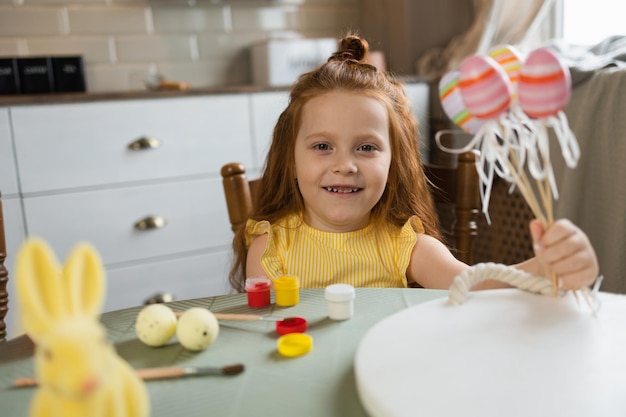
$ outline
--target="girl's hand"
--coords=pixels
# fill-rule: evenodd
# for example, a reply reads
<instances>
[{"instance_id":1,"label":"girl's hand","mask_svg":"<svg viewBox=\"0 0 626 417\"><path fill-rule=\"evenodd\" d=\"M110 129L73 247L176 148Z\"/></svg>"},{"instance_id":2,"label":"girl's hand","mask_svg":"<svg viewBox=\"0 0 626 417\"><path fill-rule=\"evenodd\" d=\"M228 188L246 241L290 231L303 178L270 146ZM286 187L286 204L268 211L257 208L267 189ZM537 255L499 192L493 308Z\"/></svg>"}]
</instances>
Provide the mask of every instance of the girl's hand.
<instances>
[{"instance_id":1,"label":"girl's hand","mask_svg":"<svg viewBox=\"0 0 626 417\"><path fill-rule=\"evenodd\" d=\"M534 244L534 251L537 259L545 272L545 276L549 278L554 274L560 279L562 290L575 290L592 284L598 276L599 268L595 252L586 234L569 220L560 218L545 230L539 221L535 219L530 222L530 231Z\"/></svg>"}]
</instances>

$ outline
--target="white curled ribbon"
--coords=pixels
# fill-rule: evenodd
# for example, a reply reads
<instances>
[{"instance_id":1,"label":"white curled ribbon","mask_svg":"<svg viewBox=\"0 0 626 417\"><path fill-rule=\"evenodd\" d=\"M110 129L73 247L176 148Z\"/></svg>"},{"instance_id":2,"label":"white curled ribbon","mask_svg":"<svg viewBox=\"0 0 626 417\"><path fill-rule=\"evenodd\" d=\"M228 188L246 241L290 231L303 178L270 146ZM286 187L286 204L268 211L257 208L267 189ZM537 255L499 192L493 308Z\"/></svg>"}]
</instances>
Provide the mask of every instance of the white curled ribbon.
<instances>
[{"instance_id":1,"label":"white curled ribbon","mask_svg":"<svg viewBox=\"0 0 626 417\"><path fill-rule=\"evenodd\" d=\"M461 154L477 148L480 152L479 157L475 162L480 184L480 194L482 210L489 224L490 222L488 210L494 175L495 174L512 183L517 173L511 171L509 159L512 151L523 162L525 158L525 149L519 143L510 140L519 134L515 126L504 113L498 120L488 120L482 125L467 145L460 148L450 148L442 144L441 136L452 131L446 130L438 131L435 136L436 145L443 151L454 154Z\"/></svg>"},{"instance_id":2,"label":"white curled ribbon","mask_svg":"<svg viewBox=\"0 0 626 417\"><path fill-rule=\"evenodd\" d=\"M559 111L556 116L551 116L546 119L548 126L552 128L559 142L562 154L567 166L572 169L576 167L580 157L580 149L575 136L569 126L567 116L563 111Z\"/></svg>"}]
</instances>

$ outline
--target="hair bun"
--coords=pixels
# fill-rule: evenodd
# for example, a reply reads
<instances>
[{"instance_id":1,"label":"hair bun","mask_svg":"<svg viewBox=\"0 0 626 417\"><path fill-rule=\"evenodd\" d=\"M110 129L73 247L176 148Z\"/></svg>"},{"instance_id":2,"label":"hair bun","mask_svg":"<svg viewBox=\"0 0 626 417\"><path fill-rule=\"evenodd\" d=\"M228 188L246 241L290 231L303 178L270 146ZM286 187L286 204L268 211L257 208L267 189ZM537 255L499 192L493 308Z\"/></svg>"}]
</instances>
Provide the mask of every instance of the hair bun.
<instances>
[{"instance_id":1,"label":"hair bun","mask_svg":"<svg viewBox=\"0 0 626 417\"><path fill-rule=\"evenodd\" d=\"M369 45L367 41L355 35L348 35L339 42L339 48L337 52L333 54L331 59L342 60L353 60L359 62L363 62L369 50Z\"/></svg>"}]
</instances>

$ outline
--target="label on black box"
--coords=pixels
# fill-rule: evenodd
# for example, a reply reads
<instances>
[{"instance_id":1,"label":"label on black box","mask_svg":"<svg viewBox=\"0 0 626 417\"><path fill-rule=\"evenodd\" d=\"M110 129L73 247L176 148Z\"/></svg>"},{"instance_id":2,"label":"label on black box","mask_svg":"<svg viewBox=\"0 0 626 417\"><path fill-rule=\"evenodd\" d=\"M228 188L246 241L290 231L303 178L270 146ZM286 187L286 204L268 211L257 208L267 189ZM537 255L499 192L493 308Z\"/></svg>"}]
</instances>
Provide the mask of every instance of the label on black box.
<instances>
[{"instance_id":1,"label":"label on black box","mask_svg":"<svg viewBox=\"0 0 626 417\"><path fill-rule=\"evenodd\" d=\"M51 67L51 60L47 57L39 57L35 58L17 58L21 90L22 94L48 93L54 91L54 84Z\"/></svg>"}]
</instances>

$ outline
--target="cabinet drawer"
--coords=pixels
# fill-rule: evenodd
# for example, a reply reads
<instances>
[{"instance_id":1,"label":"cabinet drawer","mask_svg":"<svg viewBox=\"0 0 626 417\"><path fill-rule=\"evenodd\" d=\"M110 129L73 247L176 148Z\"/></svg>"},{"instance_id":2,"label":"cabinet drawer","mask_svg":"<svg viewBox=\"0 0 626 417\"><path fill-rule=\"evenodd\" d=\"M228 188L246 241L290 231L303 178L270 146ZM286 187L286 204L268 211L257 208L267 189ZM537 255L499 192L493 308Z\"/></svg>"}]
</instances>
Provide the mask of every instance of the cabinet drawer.
<instances>
[{"instance_id":1,"label":"cabinet drawer","mask_svg":"<svg viewBox=\"0 0 626 417\"><path fill-rule=\"evenodd\" d=\"M273 131L280 115L287 107L289 98L289 92L284 91L274 92L258 93L251 96L251 119L252 124L256 154L253 166L249 166L249 170L261 168L263 165L272 140Z\"/></svg>"},{"instance_id":2,"label":"cabinet drawer","mask_svg":"<svg viewBox=\"0 0 626 417\"><path fill-rule=\"evenodd\" d=\"M236 160L249 164L252 160L252 142L250 130L249 96L244 94L233 94L205 97L177 98L17 107L12 110L13 125L17 156L23 193L91 186L212 173L218 174L222 164ZM144 136L160 140L160 146L135 151L128 148L129 144Z\"/></svg>"},{"instance_id":3,"label":"cabinet drawer","mask_svg":"<svg viewBox=\"0 0 626 417\"><path fill-rule=\"evenodd\" d=\"M14 194L18 194L18 187L16 166L14 160L14 155L12 146L11 133L9 119L9 110L6 108L0 108L0 191L4 197L6 197Z\"/></svg>"},{"instance_id":4,"label":"cabinet drawer","mask_svg":"<svg viewBox=\"0 0 626 417\"><path fill-rule=\"evenodd\" d=\"M169 293L179 300L226 294L231 290L228 281L228 273L230 258L230 250L222 250L217 252L160 261L120 268L111 268L107 270L107 294L105 302L104 311L108 311L141 305L148 298L157 293Z\"/></svg>"},{"instance_id":5,"label":"cabinet drawer","mask_svg":"<svg viewBox=\"0 0 626 417\"><path fill-rule=\"evenodd\" d=\"M5 261L5 266L8 270L9 276L8 286L9 300L9 310L5 319L7 326L7 330L9 337L14 337L20 329L20 309L17 301L17 297L15 287L15 262L18 251L24 239L25 234L21 206L19 198L5 198L3 194L2 201L6 240L7 257Z\"/></svg>"},{"instance_id":6,"label":"cabinet drawer","mask_svg":"<svg viewBox=\"0 0 626 417\"><path fill-rule=\"evenodd\" d=\"M90 191L24 198L25 213L29 235L40 236L48 240L60 256L65 257L71 248L79 241L88 241L97 247L106 265L217 247L224 248L232 244L232 234L223 195L221 178L183 181L106 190ZM148 230L137 230L133 227L136 222L150 215L160 216L166 220L164 228Z\"/></svg>"}]
</instances>

